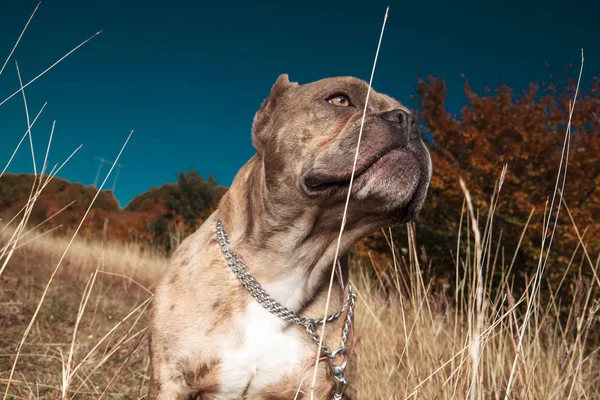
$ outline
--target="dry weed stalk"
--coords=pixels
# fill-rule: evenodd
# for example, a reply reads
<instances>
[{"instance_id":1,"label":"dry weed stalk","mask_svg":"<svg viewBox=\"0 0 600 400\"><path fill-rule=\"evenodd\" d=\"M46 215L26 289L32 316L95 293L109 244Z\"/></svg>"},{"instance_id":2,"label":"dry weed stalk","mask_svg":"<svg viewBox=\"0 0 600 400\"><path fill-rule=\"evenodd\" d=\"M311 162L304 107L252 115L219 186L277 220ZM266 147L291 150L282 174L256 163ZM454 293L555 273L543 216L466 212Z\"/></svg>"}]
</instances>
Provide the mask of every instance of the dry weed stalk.
<instances>
[{"instance_id":1,"label":"dry weed stalk","mask_svg":"<svg viewBox=\"0 0 600 400\"><path fill-rule=\"evenodd\" d=\"M330 301L336 268L336 264L338 259L341 240L346 222L346 217L352 189L358 158L368 103L371 91L372 84L380 48L388 16L389 5L386 10L374 60L370 78L360 127L350 180L341 223L340 231L338 237L330 275L328 290L324 312L324 320L321 329L319 341L315 356L316 362L313 374L310 391L310 399L314 400L314 388L317 378L318 366L320 359L320 355L324 337L327 317L329 310Z\"/></svg>"},{"instance_id":2,"label":"dry weed stalk","mask_svg":"<svg viewBox=\"0 0 600 400\"><path fill-rule=\"evenodd\" d=\"M533 289L533 291L522 325L515 357L505 393L504 400L510 400L510 396L512 385L522 348L524 338L533 309L533 307L540 291L543 275L550 252L552 243L558 222L560 207L562 203L567 171L572 118L574 109L579 91L584 62L583 49L581 55L581 65L573 102L570 107L567 127L565 132L565 136L561 152L561 157L554 190L546 224L544 226L538 266L535 276L536 284ZM560 199L556 211L556 215L549 242L547 248L545 248L546 240L549 230L551 218L553 211L557 193L560 193ZM558 189L561 177L561 172L564 167L561 190ZM565 160L563 168L563 159Z\"/></svg>"}]
</instances>

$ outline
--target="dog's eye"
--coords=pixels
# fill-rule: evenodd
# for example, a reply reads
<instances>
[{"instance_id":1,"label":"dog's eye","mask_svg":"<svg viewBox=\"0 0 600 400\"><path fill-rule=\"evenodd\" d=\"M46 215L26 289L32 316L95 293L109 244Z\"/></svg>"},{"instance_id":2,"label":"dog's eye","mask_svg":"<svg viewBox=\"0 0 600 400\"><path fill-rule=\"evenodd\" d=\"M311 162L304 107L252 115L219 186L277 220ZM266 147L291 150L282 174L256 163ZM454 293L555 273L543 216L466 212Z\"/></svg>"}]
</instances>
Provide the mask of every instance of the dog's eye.
<instances>
[{"instance_id":1,"label":"dog's eye","mask_svg":"<svg viewBox=\"0 0 600 400\"><path fill-rule=\"evenodd\" d=\"M349 99L346 95L341 94L337 94L327 100L330 104L340 107L347 107L351 106L351 103Z\"/></svg>"}]
</instances>

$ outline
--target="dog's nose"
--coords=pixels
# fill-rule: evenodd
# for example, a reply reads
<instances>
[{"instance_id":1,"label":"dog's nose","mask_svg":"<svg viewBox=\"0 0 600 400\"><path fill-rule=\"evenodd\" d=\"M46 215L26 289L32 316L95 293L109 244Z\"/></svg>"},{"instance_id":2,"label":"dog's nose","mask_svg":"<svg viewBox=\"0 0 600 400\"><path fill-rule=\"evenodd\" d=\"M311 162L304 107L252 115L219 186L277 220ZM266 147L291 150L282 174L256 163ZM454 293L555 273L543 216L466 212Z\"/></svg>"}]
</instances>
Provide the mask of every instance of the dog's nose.
<instances>
[{"instance_id":1,"label":"dog's nose","mask_svg":"<svg viewBox=\"0 0 600 400\"><path fill-rule=\"evenodd\" d=\"M416 123L416 120L413 115L401 109L396 109L381 114L381 118L392 123L397 125L401 128L402 132L407 135L408 140L417 140L420 136L418 127Z\"/></svg>"}]
</instances>

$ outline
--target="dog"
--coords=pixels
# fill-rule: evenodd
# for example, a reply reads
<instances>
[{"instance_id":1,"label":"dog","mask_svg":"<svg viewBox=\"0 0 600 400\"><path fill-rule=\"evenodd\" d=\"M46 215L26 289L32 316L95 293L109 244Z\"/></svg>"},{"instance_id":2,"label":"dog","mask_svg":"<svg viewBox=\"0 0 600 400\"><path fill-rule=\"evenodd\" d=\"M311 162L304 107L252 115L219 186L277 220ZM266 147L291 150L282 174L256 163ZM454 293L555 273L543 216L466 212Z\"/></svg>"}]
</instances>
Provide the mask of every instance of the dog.
<instances>
[{"instance_id":1,"label":"dog","mask_svg":"<svg viewBox=\"0 0 600 400\"><path fill-rule=\"evenodd\" d=\"M257 152L237 173L230 188L220 201L217 209L196 232L183 241L170 260L167 271L156 289L151 322L151 373L148 399L282 399L309 398L312 387L314 398L327 400L339 386L334 371L336 363L318 362L316 384L311 387L318 345L305 327L282 319L255 299L228 263L231 250L244 263L244 269L277 304L306 318L323 317L331 272L333 264L369 86L364 81L351 77L328 78L302 85L290 81L284 73L276 81L253 120L251 140ZM369 96L343 234L339 243L339 254L344 255L353 243L382 227L412 220L422 207L431 178L431 160L414 117L399 101L371 89ZM323 342L330 350L337 347L348 320L347 263L342 263L342 284L333 285L329 309L333 312L344 309L345 313L326 325ZM320 326L312 331L320 335Z\"/></svg>"}]
</instances>

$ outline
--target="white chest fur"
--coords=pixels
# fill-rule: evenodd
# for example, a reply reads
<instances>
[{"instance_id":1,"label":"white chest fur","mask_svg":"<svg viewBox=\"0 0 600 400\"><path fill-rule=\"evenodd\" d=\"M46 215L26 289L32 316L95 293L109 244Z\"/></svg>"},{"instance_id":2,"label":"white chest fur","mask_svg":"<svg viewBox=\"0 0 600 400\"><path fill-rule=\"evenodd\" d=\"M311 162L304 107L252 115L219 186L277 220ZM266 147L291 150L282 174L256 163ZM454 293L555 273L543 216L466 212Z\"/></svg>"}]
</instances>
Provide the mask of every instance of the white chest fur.
<instances>
[{"instance_id":1,"label":"white chest fur","mask_svg":"<svg viewBox=\"0 0 600 400\"><path fill-rule=\"evenodd\" d=\"M271 314L256 302L251 301L244 315L235 322L238 326L242 326L244 334L242 346L223 343L222 347L223 355L221 366L221 392L217 397L221 399L233 399L242 394L247 387L247 394L255 394L266 385L279 382L286 374L301 368L300 333L296 327L287 325L277 317Z\"/></svg>"}]
</instances>

